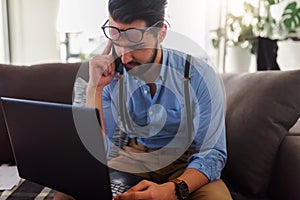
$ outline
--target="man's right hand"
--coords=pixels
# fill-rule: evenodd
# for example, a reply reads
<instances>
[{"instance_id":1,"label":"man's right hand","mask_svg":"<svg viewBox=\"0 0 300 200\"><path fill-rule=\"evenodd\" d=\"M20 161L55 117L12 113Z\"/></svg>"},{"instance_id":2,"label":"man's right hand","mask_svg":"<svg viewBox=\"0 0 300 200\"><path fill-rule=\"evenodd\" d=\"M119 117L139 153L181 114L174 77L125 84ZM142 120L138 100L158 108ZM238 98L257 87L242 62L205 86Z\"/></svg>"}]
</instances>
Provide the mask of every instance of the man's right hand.
<instances>
[{"instance_id":1,"label":"man's right hand","mask_svg":"<svg viewBox=\"0 0 300 200\"><path fill-rule=\"evenodd\" d=\"M112 47L112 42L110 41L109 40L102 54L94 57L90 60L89 65L89 77L88 87L95 90L98 89L103 89L103 87L110 83L113 79L115 74L115 70L114 57L111 55L109 55Z\"/></svg>"},{"instance_id":2,"label":"man's right hand","mask_svg":"<svg viewBox=\"0 0 300 200\"><path fill-rule=\"evenodd\" d=\"M115 74L115 70L114 57L108 53L110 53L112 47L112 43L113 42L109 41L106 46L102 54L98 56L93 57L90 61L89 64L89 80L86 92L86 107L90 107L99 109L100 121L103 135L105 136L105 131L106 133L105 127L104 116L102 106L102 89L107 85L112 82L113 79Z\"/></svg>"}]
</instances>

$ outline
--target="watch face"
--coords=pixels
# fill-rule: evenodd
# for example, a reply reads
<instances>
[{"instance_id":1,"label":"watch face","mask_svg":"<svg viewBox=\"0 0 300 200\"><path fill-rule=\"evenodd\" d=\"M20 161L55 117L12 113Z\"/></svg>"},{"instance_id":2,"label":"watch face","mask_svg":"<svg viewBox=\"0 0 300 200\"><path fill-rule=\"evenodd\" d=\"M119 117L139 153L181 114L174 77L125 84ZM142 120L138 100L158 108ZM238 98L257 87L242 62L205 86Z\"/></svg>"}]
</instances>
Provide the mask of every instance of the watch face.
<instances>
[{"instance_id":1,"label":"watch face","mask_svg":"<svg viewBox=\"0 0 300 200\"><path fill-rule=\"evenodd\" d=\"M186 199L188 197L189 193L188 187L186 183L182 181L178 186L179 186L179 192L182 199Z\"/></svg>"}]
</instances>

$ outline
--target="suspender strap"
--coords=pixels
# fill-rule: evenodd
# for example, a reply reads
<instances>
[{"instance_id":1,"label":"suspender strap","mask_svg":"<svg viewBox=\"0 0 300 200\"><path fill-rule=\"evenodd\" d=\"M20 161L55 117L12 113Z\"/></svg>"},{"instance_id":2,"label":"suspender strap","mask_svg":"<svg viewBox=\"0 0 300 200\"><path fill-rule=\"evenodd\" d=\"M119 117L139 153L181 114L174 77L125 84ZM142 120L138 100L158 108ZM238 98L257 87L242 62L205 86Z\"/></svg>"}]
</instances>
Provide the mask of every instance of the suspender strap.
<instances>
[{"instance_id":1,"label":"suspender strap","mask_svg":"<svg viewBox=\"0 0 300 200\"><path fill-rule=\"evenodd\" d=\"M190 79L190 67L191 55L188 54L186 60L184 74L184 78L188 80Z\"/></svg>"},{"instance_id":2,"label":"suspender strap","mask_svg":"<svg viewBox=\"0 0 300 200\"><path fill-rule=\"evenodd\" d=\"M184 72L184 94L185 104L184 104L186 108L185 107L186 113L186 120L187 128L186 126L187 134L187 144L191 144L192 140L193 140L192 133L193 129L193 125L192 121L193 121L191 109L190 92L190 71L191 59L191 55L187 55Z\"/></svg>"},{"instance_id":3,"label":"suspender strap","mask_svg":"<svg viewBox=\"0 0 300 200\"><path fill-rule=\"evenodd\" d=\"M126 124L132 131L132 125L131 123L129 114L127 110L126 102L126 98L124 94L127 92L124 92L124 75L123 68L119 73L119 106L120 110L121 128L120 126L121 131L125 131Z\"/></svg>"},{"instance_id":4,"label":"suspender strap","mask_svg":"<svg viewBox=\"0 0 300 200\"><path fill-rule=\"evenodd\" d=\"M125 130L125 117L124 115L125 111L124 100L125 102L124 95L124 75L123 73L119 73L119 77L118 80L119 78L118 84L119 82L119 94L118 99L119 103L120 115L121 125L120 130L123 131Z\"/></svg>"}]
</instances>

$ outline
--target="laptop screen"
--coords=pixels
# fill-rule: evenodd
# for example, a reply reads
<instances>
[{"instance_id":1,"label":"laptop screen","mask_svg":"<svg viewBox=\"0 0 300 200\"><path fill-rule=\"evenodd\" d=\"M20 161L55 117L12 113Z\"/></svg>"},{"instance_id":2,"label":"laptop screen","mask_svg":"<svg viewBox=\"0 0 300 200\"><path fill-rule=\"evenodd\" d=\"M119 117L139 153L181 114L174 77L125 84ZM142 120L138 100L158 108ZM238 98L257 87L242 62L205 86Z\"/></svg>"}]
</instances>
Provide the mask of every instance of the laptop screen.
<instances>
[{"instance_id":1,"label":"laptop screen","mask_svg":"<svg viewBox=\"0 0 300 200\"><path fill-rule=\"evenodd\" d=\"M103 145L103 138L97 117L98 113L96 109L88 108L76 107L69 105L25 100L6 98L1 98L5 119L9 134L18 170L21 177L68 194L77 199L112 199L108 169L106 165L106 157Z\"/></svg>"}]
</instances>

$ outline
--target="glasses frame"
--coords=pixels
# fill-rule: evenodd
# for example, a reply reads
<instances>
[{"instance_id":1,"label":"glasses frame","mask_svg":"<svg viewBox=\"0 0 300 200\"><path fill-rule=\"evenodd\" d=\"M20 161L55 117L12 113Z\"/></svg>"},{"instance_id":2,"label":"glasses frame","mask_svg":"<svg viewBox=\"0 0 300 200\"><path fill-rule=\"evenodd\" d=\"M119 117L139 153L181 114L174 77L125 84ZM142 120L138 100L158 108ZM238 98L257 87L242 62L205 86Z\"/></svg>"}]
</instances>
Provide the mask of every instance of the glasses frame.
<instances>
[{"instance_id":1,"label":"glasses frame","mask_svg":"<svg viewBox=\"0 0 300 200\"><path fill-rule=\"evenodd\" d=\"M155 27L160 23L164 23L162 22L164 21L160 20L156 22L152 25L149 27L145 29L133 28L124 29L124 30L118 28L114 26L109 26L105 25L109 22L109 19L107 19L105 23L102 25L101 29L102 29L104 34L109 40L114 41L118 41L120 38L122 34L121 33L123 32L126 39L131 42L136 43L141 42L143 39L145 31L146 32ZM141 32L142 34L141 39L137 41L132 41L126 33L127 30L136 30ZM118 32L118 38L116 39L112 39L108 34L107 36L105 29L107 28L113 28L117 30Z\"/></svg>"}]
</instances>

